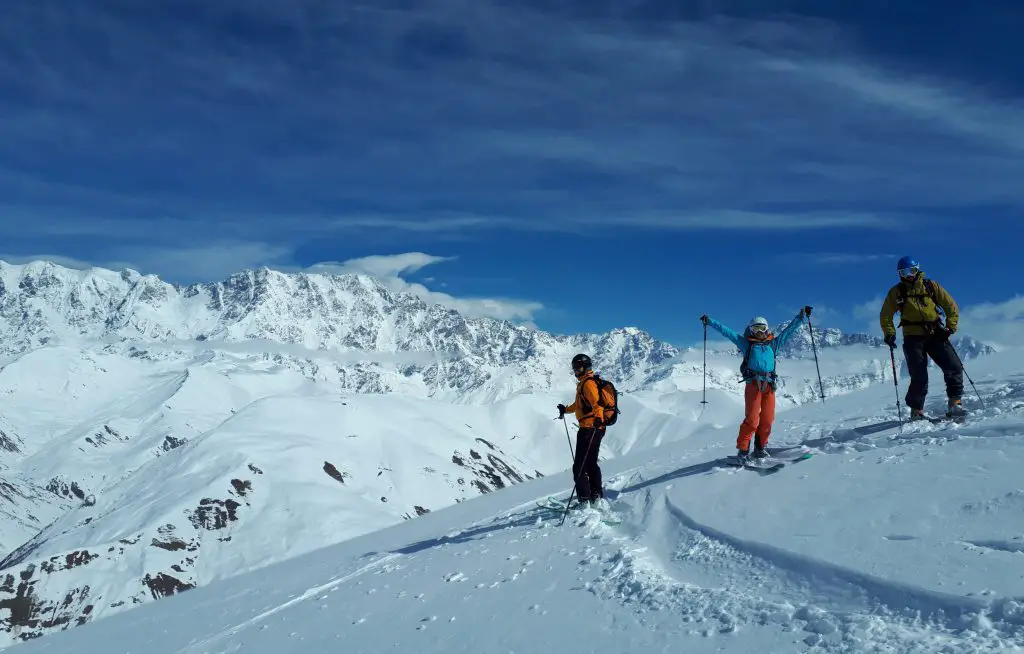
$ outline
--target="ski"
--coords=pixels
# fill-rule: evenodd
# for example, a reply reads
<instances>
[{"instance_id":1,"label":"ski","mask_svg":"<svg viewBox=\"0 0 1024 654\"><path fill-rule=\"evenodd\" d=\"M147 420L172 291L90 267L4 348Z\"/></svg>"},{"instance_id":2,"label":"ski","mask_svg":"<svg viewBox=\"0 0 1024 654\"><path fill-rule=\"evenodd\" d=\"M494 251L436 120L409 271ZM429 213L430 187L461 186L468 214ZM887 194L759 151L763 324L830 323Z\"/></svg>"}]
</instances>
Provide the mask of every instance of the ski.
<instances>
[{"instance_id":1,"label":"ski","mask_svg":"<svg viewBox=\"0 0 1024 654\"><path fill-rule=\"evenodd\" d=\"M952 423L962 424L965 422L966 416L924 416L917 419L910 419L910 423L916 422L921 420L925 420L933 424Z\"/></svg>"},{"instance_id":2,"label":"ski","mask_svg":"<svg viewBox=\"0 0 1024 654\"><path fill-rule=\"evenodd\" d=\"M767 462L761 463L757 461L765 461L762 459L746 459L741 461L737 456L733 455L726 457L726 463L733 467L737 467L757 472L762 475L773 474L781 470L788 465L796 463L812 458L813 454L810 452L806 452L795 458L777 459L769 456Z\"/></svg>"},{"instance_id":3,"label":"ski","mask_svg":"<svg viewBox=\"0 0 1024 654\"><path fill-rule=\"evenodd\" d=\"M559 517L565 510L565 500L561 500L551 495L550 497L537 501L536 504L538 508L554 512ZM605 514L597 509L592 509L602 514L601 522L606 525L611 526L615 526L621 524L622 520ZM570 511L571 512L577 509L571 508Z\"/></svg>"},{"instance_id":4,"label":"ski","mask_svg":"<svg viewBox=\"0 0 1024 654\"><path fill-rule=\"evenodd\" d=\"M725 458L725 463L730 466L740 468L757 472L763 475L778 471L785 465L777 462L760 463L763 460L740 459L737 455L732 455Z\"/></svg>"}]
</instances>

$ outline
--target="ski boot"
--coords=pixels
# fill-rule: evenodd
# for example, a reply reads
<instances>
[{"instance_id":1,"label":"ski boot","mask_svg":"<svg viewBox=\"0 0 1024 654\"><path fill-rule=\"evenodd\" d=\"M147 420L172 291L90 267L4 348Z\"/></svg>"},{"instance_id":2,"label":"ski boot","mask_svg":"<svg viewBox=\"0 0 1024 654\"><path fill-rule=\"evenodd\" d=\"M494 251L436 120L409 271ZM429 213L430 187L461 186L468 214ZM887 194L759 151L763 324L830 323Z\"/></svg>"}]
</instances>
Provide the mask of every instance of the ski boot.
<instances>
[{"instance_id":1,"label":"ski boot","mask_svg":"<svg viewBox=\"0 0 1024 654\"><path fill-rule=\"evenodd\" d=\"M579 510L590 509L593 505L592 500L588 498L589 499L578 499L576 503L571 506L571 510Z\"/></svg>"},{"instance_id":2,"label":"ski boot","mask_svg":"<svg viewBox=\"0 0 1024 654\"><path fill-rule=\"evenodd\" d=\"M735 456L738 462L742 464L747 462L750 458L750 454L749 450L737 449L737 453Z\"/></svg>"},{"instance_id":3,"label":"ski boot","mask_svg":"<svg viewBox=\"0 0 1024 654\"><path fill-rule=\"evenodd\" d=\"M961 419L965 417L966 413L961 404L961 399L949 399L946 415L947 418L957 419Z\"/></svg>"},{"instance_id":4,"label":"ski boot","mask_svg":"<svg viewBox=\"0 0 1024 654\"><path fill-rule=\"evenodd\" d=\"M911 409L910 416L910 421L926 420L927 417L922 409Z\"/></svg>"},{"instance_id":5,"label":"ski boot","mask_svg":"<svg viewBox=\"0 0 1024 654\"><path fill-rule=\"evenodd\" d=\"M758 444L755 444L755 448L751 457L755 459L762 459L770 457L770 455L765 446L762 446Z\"/></svg>"}]
</instances>

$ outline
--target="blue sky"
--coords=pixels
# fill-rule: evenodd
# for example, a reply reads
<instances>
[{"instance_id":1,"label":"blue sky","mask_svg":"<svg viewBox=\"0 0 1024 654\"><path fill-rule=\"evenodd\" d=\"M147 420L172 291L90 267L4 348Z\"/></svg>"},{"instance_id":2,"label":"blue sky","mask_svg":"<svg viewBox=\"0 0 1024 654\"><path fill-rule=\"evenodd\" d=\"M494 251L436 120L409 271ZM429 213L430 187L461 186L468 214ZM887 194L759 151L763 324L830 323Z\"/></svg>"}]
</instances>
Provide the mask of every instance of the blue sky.
<instances>
[{"instance_id":1,"label":"blue sky","mask_svg":"<svg viewBox=\"0 0 1024 654\"><path fill-rule=\"evenodd\" d=\"M11 0L0 23L0 258L14 262L46 257L74 265L128 266L180 282L219 279L242 268L266 265L287 270L371 270L396 286L477 314L514 319L559 332L596 331L633 324L680 345L698 339L704 311L739 327L755 312L781 322L806 302L820 308L819 324L859 330L875 324L878 298L895 280L895 259L910 252L964 305L967 327L986 338L1009 339L1022 327L1020 233L1024 208L1024 9L1016 2L844 2L601 0L440 0L436 1L182 0L167 2Z\"/></svg>"}]
</instances>

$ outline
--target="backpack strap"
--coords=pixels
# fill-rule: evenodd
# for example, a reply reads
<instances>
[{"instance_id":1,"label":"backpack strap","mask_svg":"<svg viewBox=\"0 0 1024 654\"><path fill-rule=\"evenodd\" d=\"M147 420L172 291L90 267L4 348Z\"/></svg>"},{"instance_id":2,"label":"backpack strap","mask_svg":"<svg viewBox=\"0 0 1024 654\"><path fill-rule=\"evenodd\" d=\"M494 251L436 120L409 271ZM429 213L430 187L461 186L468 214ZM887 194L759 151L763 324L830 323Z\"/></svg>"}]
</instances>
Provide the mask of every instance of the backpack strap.
<instances>
[{"instance_id":1,"label":"backpack strap","mask_svg":"<svg viewBox=\"0 0 1024 654\"><path fill-rule=\"evenodd\" d=\"M926 291L926 294L909 294L905 285L901 283L897 286L898 292L897 304L900 309L909 297L918 297L922 298L926 297L930 299L934 302L937 302L935 289L932 280L927 278L923 280Z\"/></svg>"},{"instance_id":2,"label":"backpack strap","mask_svg":"<svg viewBox=\"0 0 1024 654\"><path fill-rule=\"evenodd\" d=\"M751 352L754 346L770 347L769 342L756 342L748 339L745 353L741 363L740 370L744 382L750 381L754 379L754 375L759 374L766 374L773 385L777 378L776 371L777 359L773 357L773 369L766 373L751 373L748 368L749 358Z\"/></svg>"},{"instance_id":3,"label":"backpack strap","mask_svg":"<svg viewBox=\"0 0 1024 654\"><path fill-rule=\"evenodd\" d=\"M600 377L595 373L591 378L584 380L581 384L579 393L580 395L580 401L584 409L584 416L591 416L594 411L594 406L589 403L586 398L586 394L584 391L585 384L590 381L594 382L597 389L599 401L600 401L600 394L602 386Z\"/></svg>"},{"instance_id":4,"label":"backpack strap","mask_svg":"<svg viewBox=\"0 0 1024 654\"><path fill-rule=\"evenodd\" d=\"M904 284L898 284L898 293L897 306L901 314L900 322L895 326L898 328L904 325L929 327L933 330L941 324L941 320L937 319L933 321L907 321L902 318L902 308L906 301L910 297L927 298L937 305L937 300L934 285L931 279L926 278L923 280L926 291L926 294L909 294Z\"/></svg>"}]
</instances>

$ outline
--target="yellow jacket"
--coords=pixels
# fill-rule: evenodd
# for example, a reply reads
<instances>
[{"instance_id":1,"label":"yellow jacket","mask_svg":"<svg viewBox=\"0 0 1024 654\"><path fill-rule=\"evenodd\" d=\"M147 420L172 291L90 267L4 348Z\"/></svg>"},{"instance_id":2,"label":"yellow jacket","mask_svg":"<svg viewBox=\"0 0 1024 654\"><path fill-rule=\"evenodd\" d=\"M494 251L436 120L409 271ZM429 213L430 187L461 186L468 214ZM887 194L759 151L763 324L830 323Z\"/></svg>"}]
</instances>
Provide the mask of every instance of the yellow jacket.
<instances>
[{"instance_id":1,"label":"yellow jacket","mask_svg":"<svg viewBox=\"0 0 1024 654\"><path fill-rule=\"evenodd\" d=\"M901 281L890 289L885 298L880 313L880 324L884 335L895 335L894 315L898 311L901 315L901 327L905 336L910 335L926 335L939 325L940 317L937 308L941 307L946 319L946 326L953 331L957 330L959 315L958 306L948 292L934 280L927 280L932 287L932 294L928 293L923 273L911 284ZM906 290L906 300L900 308L901 286Z\"/></svg>"}]
</instances>

